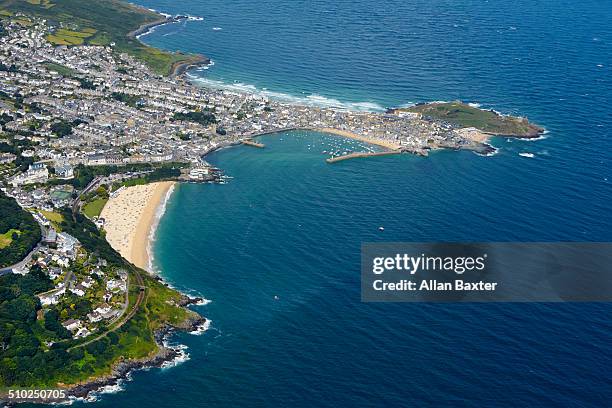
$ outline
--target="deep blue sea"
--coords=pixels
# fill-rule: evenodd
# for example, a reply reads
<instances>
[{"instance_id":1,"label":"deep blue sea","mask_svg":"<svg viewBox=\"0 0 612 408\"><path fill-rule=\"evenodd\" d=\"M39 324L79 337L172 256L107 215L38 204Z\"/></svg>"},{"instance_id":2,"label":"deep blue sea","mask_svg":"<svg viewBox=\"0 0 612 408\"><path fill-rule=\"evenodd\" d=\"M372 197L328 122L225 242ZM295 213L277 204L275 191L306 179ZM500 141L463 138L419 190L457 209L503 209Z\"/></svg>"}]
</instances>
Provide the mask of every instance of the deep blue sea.
<instances>
[{"instance_id":1,"label":"deep blue sea","mask_svg":"<svg viewBox=\"0 0 612 408\"><path fill-rule=\"evenodd\" d=\"M175 367L135 373L123 392L101 396L98 407L250 407L254 406L319 407L461 406L488 407L523 406L609 406L612 395L612 306L608 304L372 304L360 302L360 244L372 241L612 241L612 2L599 0L525 0L301 1L139 0L140 4L166 13L202 16L204 20L161 26L142 40L161 48L203 53L212 58L214 66L191 74L203 84L264 92L281 99L376 110L421 101L462 99L506 113L524 115L547 129L546 139L533 142L495 139L499 154L484 158L468 152L440 152L425 158L404 155L326 164L322 152L332 144L351 142L313 132L296 132L264 137L265 149L238 147L218 151L206 158L234 178L224 185L180 185L169 201L154 242L155 264L164 278L177 288L212 301L196 309L213 321L202 335L176 334L171 342L188 346L189 360ZM518 155L533 152L533 159Z\"/></svg>"}]
</instances>

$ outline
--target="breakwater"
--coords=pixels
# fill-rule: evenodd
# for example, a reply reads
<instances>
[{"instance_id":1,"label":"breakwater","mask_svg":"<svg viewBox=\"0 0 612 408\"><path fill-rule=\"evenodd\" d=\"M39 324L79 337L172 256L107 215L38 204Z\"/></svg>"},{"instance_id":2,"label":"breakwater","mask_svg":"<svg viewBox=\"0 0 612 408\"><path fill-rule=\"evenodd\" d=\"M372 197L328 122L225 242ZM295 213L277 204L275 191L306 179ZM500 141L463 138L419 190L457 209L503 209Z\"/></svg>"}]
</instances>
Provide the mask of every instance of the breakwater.
<instances>
[{"instance_id":1,"label":"breakwater","mask_svg":"<svg viewBox=\"0 0 612 408\"><path fill-rule=\"evenodd\" d=\"M361 158L377 156L382 156L399 154L402 152L398 150L391 150L393 151L371 152L357 152L339 156L333 157L326 159L326 163L333 163L341 161L346 160L357 158Z\"/></svg>"},{"instance_id":2,"label":"breakwater","mask_svg":"<svg viewBox=\"0 0 612 408\"><path fill-rule=\"evenodd\" d=\"M250 139L247 139L243 141L242 144L254 147L260 148L264 148L265 146L264 144L256 142Z\"/></svg>"}]
</instances>

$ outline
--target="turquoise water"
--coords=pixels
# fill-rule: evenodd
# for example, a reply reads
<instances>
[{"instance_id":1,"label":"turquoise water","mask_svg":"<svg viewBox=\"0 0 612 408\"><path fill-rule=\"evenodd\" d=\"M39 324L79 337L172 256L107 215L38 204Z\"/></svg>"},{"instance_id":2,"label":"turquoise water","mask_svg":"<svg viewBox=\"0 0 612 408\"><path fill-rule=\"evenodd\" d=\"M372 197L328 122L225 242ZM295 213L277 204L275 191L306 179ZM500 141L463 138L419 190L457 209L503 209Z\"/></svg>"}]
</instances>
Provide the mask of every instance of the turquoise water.
<instances>
[{"instance_id":1,"label":"turquoise water","mask_svg":"<svg viewBox=\"0 0 612 408\"><path fill-rule=\"evenodd\" d=\"M564 229L603 236L608 229L579 214L579 201L572 200L566 213L553 213L559 199L551 195L566 184L564 179L533 176L528 184L524 178L544 171L544 161L524 159L507 150L487 159L468 152L440 152L426 159L412 156L391 156L326 164L322 152L339 139L311 132L294 132L260 138L267 148L236 147L213 153L208 159L235 178L225 185L181 185L175 190L160 225L154 247L156 263L165 278L177 288L212 301L197 309L212 320L211 328L200 336L174 335L173 342L189 346L190 359L174 368L135 373L123 393L102 396L100 406L339 406L436 405L441 399L456 404L488 406L584 403L601 405L610 392L607 373L611 355L609 347L611 328L608 305L544 304L540 305L504 304L368 304L360 302L360 242L477 239L552 240L559 235L559 226L571 222ZM491 176L515 168L515 176L500 182Z\"/></svg>"},{"instance_id":2,"label":"turquoise water","mask_svg":"<svg viewBox=\"0 0 612 408\"><path fill-rule=\"evenodd\" d=\"M546 139L534 142L495 140L499 154L484 158L468 152L439 152L428 158L393 156L326 164L322 151L340 139L315 133L298 132L264 137L265 149L238 147L216 152L206 158L235 178L225 185L179 185L169 202L154 244L155 261L163 276L177 288L212 300L197 310L212 320L211 328L200 336L177 334L171 341L188 346L190 359L174 368L135 373L125 392L103 396L97 406L318 406L606 406L612 394L608 371L612 362L610 310L609 304L365 304L360 302L359 266L362 241L611 241L611 129L612 5L601 1L426 1L248 2L141 0L142 4L166 12L204 16L206 20L163 26L144 39L155 46L204 53L216 62L210 69L191 73L207 84L273 91L277 97L324 104L332 100L359 108L378 109L414 101L464 99L505 112L526 115L548 129ZM535 154L534 158L520 157L521 151Z\"/></svg>"}]
</instances>

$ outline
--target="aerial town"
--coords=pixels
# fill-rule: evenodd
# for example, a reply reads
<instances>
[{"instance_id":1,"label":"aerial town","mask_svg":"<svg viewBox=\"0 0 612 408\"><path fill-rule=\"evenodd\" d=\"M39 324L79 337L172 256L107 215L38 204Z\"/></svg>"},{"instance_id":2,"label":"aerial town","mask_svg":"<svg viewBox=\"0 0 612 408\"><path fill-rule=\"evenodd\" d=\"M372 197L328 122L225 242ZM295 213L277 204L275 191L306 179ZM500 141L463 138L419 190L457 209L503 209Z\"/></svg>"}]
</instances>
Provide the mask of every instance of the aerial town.
<instances>
[{"instance_id":1,"label":"aerial town","mask_svg":"<svg viewBox=\"0 0 612 408\"><path fill-rule=\"evenodd\" d=\"M284 104L256 95L202 88L191 84L183 77L163 77L152 73L144 64L125 54L116 53L112 46L54 46L46 39L53 29L43 20L25 17L5 21L0 40L0 147L0 182L3 192L32 214L41 228L43 239L23 261L2 270L25 274L33 268L40 269L53 280L55 287L37 296L43 306L58 305L61 323L75 338L89 336L102 324L115 321L126 311L128 274L119 269L108 267L105 261L84 250L77 239L59 228L61 208L79 208L101 229L105 222L99 215L105 200L131 180L158 175L159 179L169 174L190 181L209 181L215 170L202 159L206 154L221 147L242 143L251 143L254 136L290 129L327 129L399 152L409 152L424 155L431 149L468 147L477 144L471 137L447 124L423 119L420 113L408 112L370 113ZM79 299L86 299L95 307L85 315L78 315ZM107 169L103 174L87 172L90 167Z\"/></svg>"}]
</instances>

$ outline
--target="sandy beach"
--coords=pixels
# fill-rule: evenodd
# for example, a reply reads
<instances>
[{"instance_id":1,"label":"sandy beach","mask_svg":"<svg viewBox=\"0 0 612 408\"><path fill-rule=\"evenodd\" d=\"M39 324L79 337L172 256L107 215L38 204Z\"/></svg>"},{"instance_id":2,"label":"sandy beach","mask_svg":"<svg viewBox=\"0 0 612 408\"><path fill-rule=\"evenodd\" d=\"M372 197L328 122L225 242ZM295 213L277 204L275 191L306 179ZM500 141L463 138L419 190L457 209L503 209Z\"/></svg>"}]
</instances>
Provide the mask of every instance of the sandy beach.
<instances>
[{"instance_id":1,"label":"sandy beach","mask_svg":"<svg viewBox=\"0 0 612 408\"><path fill-rule=\"evenodd\" d=\"M374 138L370 138L363 136L358 135L349 131L336 129L332 128L317 128L313 130L341 136L348 138L357 140L374 145L384 147L388 149L394 150L398 150L402 147L400 145L389 141Z\"/></svg>"},{"instance_id":2,"label":"sandy beach","mask_svg":"<svg viewBox=\"0 0 612 408\"><path fill-rule=\"evenodd\" d=\"M468 128L457 129L456 132L462 136L472 141L480 143L488 143L491 136L490 135L475 128L472 127Z\"/></svg>"},{"instance_id":3,"label":"sandy beach","mask_svg":"<svg viewBox=\"0 0 612 408\"><path fill-rule=\"evenodd\" d=\"M135 265L144 269L149 269L149 255L147 250L150 231L156 220L156 213L159 206L164 200L168 191L173 186L175 182L160 182L129 187L121 191L109 200L102 211L101 216L105 221L104 228L106 232L106 238L113 248L117 250L122 256Z\"/></svg>"}]
</instances>

